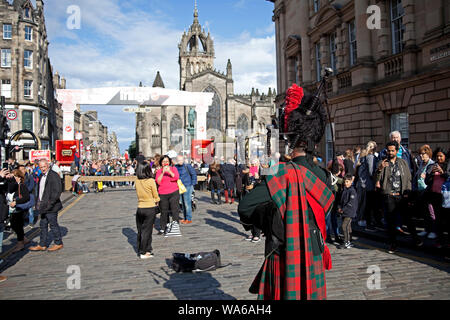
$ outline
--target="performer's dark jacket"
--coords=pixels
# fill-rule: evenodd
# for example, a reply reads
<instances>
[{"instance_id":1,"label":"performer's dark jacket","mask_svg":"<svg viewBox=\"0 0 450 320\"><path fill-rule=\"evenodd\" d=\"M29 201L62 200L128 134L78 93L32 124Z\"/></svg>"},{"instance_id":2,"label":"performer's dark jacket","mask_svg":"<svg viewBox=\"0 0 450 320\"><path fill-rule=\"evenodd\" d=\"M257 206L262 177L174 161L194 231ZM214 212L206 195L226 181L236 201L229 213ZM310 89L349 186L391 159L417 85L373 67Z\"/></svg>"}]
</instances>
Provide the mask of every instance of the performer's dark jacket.
<instances>
[{"instance_id":1,"label":"performer's dark jacket","mask_svg":"<svg viewBox=\"0 0 450 320\"><path fill-rule=\"evenodd\" d=\"M256 185L254 189L241 200L238 207L238 211L240 218L245 230L250 230L253 225L262 230L266 238L265 253L266 257L273 253L281 254L284 246L285 236L285 231L284 224L281 217L277 212L277 208L273 201L268 188L266 180L262 178L261 183ZM305 167L318 177L321 181L330 186L330 181L325 170L308 160L306 156L300 156L291 160L297 164ZM317 237L311 237L312 241L312 248L314 255L320 254L323 249ZM310 232L320 233L317 223L310 223ZM316 221L312 210L309 210L309 221Z\"/></svg>"}]
</instances>

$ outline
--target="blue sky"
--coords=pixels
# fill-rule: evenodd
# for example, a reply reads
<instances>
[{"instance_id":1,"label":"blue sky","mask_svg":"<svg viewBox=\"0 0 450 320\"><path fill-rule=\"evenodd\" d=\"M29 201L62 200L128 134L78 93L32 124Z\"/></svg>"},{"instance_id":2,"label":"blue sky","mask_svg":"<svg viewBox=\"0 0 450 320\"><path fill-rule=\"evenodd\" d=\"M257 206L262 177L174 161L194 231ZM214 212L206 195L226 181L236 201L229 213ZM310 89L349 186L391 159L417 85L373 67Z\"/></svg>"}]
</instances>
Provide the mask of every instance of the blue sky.
<instances>
[{"instance_id":1,"label":"blue sky","mask_svg":"<svg viewBox=\"0 0 450 320\"><path fill-rule=\"evenodd\" d=\"M178 55L178 45L183 31L188 29L193 20L194 0L46 0L45 5L46 24L49 42L49 56L55 71L66 78L68 88L72 89L114 86L137 86L141 80L145 86L151 86L158 70L161 74L166 88L178 89L179 78ZM197 0L200 24L210 31L214 40L216 57L215 68L222 71L226 71L226 63L229 58L232 62L236 93L249 93L252 87L259 88L260 92L267 92L268 88L276 86L275 46L274 25L271 19L273 14L273 3L263 0ZM98 110L100 121L117 134L122 153L134 139L135 115L122 113L122 107L83 106L82 110ZM71 30L67 26L67 21L71 15L67 10L73 4L80 9L80 28Z\"/></svg>"}]
</instances>

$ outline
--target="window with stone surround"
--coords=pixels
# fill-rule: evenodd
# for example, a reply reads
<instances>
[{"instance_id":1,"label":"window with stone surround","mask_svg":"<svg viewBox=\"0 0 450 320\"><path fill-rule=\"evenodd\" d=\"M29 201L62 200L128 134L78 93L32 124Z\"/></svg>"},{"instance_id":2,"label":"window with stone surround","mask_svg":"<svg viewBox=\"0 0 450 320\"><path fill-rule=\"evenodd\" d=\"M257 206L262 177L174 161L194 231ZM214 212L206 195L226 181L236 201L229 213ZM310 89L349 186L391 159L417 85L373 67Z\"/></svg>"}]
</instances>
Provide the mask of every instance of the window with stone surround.
<instances>
[{"instance_id":1,"label":"window with stone surround","mask_svg":"<svg viewBox=\"0 0 450 320\"><path fill-rule=\"evenodd\" d=\"M12 39L12 24L3 24L3 39Z\"/></svg>"},{"instance_id":2,"label":"window with stone surround","mask_svg":"<svg viewBox=\"0 0 450 320\"><path fill-rule=\"evenodd\" d=\"M401 137L402 139L401 144L406 147L408 147L409 143L409 118L408 113L404 112L405 113L399 113L391 114L390 117L390 132L397 131L401 132Z\"/></svg>"},{"instance_id":3,"label":"window with stone surround","mask_svg":"<svg viewBox=\"0 0 450 320\"><path fill-rule=\"evenodd\" d=\"M1 49L1 67L11 67L11 49Z\"/></svg>"},{"instance_id":4,"label":"window with stone surround","mask_svg":"<svg viewBox=\"0 0 450 320\"><path fill-rule=\"evenodd\" d=\"M9 79L2 79L1 82L1 95L8 99L11 98L11 80Z\"/></svg>"},{"instance_id":5,"label":"window with stone surround","mask_svg":"<svg viewBox=\"0 0 450 320\"><path fill-rule=\"evenodd\" d=\"M317 42L315 45L315 51L316 69L316 79L318 82L321 81L322 77L321 72L322 74L321 57L320 46L320 42Z\"/></svg>"},{"instance_id":6,"label":"window with stone surround","mask_svg":"<svg viewBox=\"0 0 450 320\"><path fill-rule=\"evenodd\" d=\"M356 34L355 19L348 24L349 28L349 35L350 55L350 66L352 66L356 64L357 58L357 47Z\"/></svg>"},{"instance_id":7,"label":"window with stone surround","mask_svg":"<svg viewBox=\"0 0 450 320\"><path fill-rule=\"evenodd\" d=\"M27 68L32 68L33 52L29 50L24 50L24 67Z\"/></svg>"},{"instance_id":8,"label":"window with stone surround","mask_svg":"<svg viewBox=\"0 0 450 320\"><path fill-rule=\"evenodd\" d=\"M392 54L397 54L402 52L404 48L404 40L405 27L403 23L403 18L405 14L401 1L402 0L390 0L391 26L392 50Z\"/></svg>"},{"instance_id":9,"label":"window with stone surround","mask_svg":"<svg viewBox=\"0 0 450 320\"><path fill-rule=\"evenodd\" d=\"M320 0L313 0L313 8L315 13L317 13L319 11L320 7Z\"/></svg>"},{"instance_id":10,"label":"window with stone surround","mask_svg":"<svg viewBox=\"0 0 450 320\"><path fill-rule=\"evenodd\" d=\"M31 26L25 26L25 40L30 41L32 41L32 30L33 30Z\"/></svg>"},{"instance_id":11,"label":"window with stone surround","mask_svg":"<svg viewBox=\"0 0 450 320\"><path fill-rule=\"evenodd\" d=\"M289 77L289 82L292 83L296 83L298 86L299 84L299 69L298 71L299 65L299 60L297 55L288 58L288 62L289 70L288 69Z\"/></svg>"},{"instance_id":12,"label":"window with stone surround","mask_svg":"<svg viewBox=\"0 0 450 320\"><path fill-rule=\"evenodd\" d=\"M32 96L32 87L33 81L31 80L25 80L24 83L24 97L29 98L33 97Z\"/></svg>"},{"instance_id":13,"label":"window with stone surround","mask_svg":"<svg viewBox=\"0 0 450 320\"><path fill-rule=\"evenodd\" d=\"M329 38L330 54L330 66L335 74L337 73L337 58L336 53L337 49L336 36L336 32L330 34Z\"/></svg>"}]
</instances>

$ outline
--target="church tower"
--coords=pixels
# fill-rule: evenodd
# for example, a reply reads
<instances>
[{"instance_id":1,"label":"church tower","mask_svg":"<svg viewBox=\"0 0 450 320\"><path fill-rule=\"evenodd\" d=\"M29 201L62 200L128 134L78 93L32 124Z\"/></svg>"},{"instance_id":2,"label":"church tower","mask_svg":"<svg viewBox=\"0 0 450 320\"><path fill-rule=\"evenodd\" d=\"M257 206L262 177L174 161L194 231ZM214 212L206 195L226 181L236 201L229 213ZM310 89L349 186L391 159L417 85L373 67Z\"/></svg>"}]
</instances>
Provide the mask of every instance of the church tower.
<instances>
[{"instance_id":1,"label":"church tower","mask_svg":"<svg viewBox=\"0 0 450 320\"><path fill-rule=\"evenodd\" d=\"M214 46L212 38L209 32L207 34L200 24L199 25L197 5L195 2L194 15L194 20L187 33L185 31L182 36L181 41L178 46L179 48L180 83L180 90L185 90L185 85L186 79L193 75L208 69L211 70L214 68Z\"/></svg>"}]
</instances>

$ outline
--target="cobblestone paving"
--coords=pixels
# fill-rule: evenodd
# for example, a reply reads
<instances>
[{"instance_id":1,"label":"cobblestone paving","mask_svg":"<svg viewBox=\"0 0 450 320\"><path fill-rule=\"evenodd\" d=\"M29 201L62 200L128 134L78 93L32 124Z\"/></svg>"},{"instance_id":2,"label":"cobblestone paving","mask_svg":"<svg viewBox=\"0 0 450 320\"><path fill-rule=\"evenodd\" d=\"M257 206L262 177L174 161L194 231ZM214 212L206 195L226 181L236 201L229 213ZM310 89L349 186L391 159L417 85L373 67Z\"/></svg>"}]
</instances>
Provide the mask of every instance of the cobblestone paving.
<instances>
[{"instance_id":1,"label":"cobblestone paving","mask_svg":"<svg viewBox=\"0 0 450 320\"><path fill-rule=\"evenodd\" d=\"M139 260L136 253L136 232L135 215L137 199L134 190L116 189L107 189L104 194L87 194L59 218L63 232L64 249L53 253L36 253L26 250L9 256L1 267L2 274L8 277L7 281L0 283L0 299L180 299L213 300L256 299L247 291L263 261L264 241L254 244L243 240L248 234L240 225L236 204L223 204L219 206L211 204L207 193L197 192L200 207L193 215L193 225L181 226L182 237L166 238L153 234L154 259ZM391 255L377 248L379 244L358 238L355 248L343 250L330 246L334 268L327 272L328 298L357 300L378 299L450 299L450 264L414 254ZM189 252L211 251L217 248L222 252L222 264L232 263L232 265L212 272L192 274L177 274L169 268L169 261L173 252ZM381 289L371 290L367 288L368 266L377 265L381 271ZM81 289L68 289L67 282L72 273L67 272L68 266L79 266L81 273Z\"/></svg>"}]
</instances>

